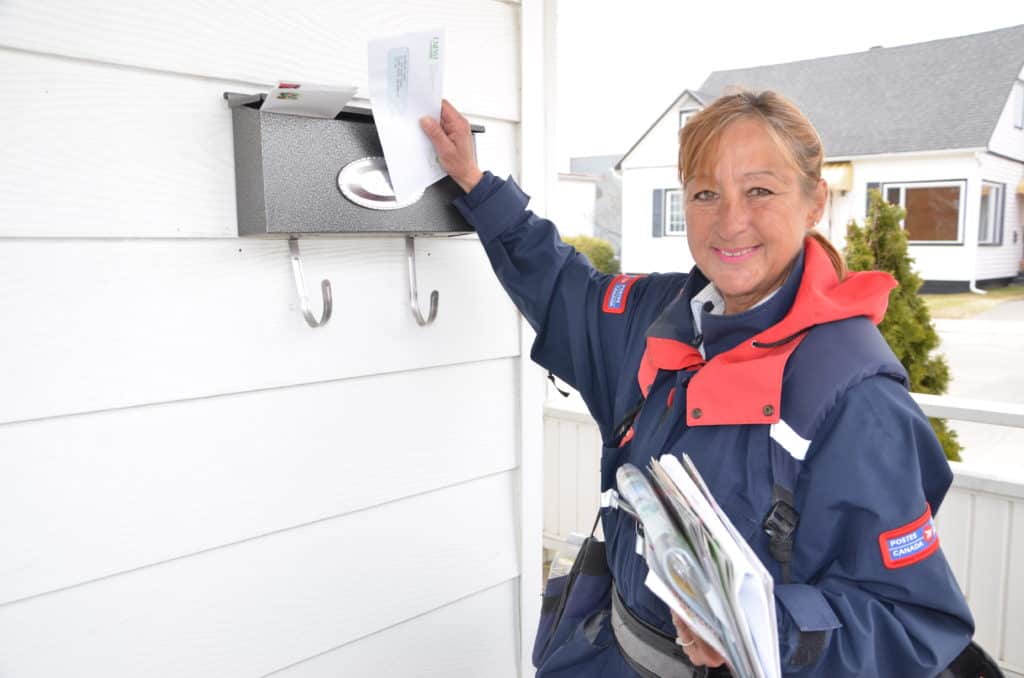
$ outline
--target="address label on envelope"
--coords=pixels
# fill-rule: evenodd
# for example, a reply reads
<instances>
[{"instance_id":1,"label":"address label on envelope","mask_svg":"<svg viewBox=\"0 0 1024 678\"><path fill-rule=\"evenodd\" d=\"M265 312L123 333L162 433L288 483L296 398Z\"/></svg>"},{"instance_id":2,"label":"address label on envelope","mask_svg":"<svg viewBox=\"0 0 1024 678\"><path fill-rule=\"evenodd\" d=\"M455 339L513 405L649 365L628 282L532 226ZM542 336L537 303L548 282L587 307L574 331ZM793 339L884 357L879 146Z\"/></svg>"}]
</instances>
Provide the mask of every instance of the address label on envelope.
<instances>
[{"instance_id":1,"label":"address label on envelope","mask_svg":"<svg viewBox=\"0 0 1024 678\"><path fill-rule=\"evenodd\" d=\"M426 115L438 120L440 115L443 80L443 31L439 29L370 40L368 47L368 75L370 101L395 197L400 203L412 198L446 175L437 161L433 146L420 128L419 119Z\"/></svg>"}]
</instances>

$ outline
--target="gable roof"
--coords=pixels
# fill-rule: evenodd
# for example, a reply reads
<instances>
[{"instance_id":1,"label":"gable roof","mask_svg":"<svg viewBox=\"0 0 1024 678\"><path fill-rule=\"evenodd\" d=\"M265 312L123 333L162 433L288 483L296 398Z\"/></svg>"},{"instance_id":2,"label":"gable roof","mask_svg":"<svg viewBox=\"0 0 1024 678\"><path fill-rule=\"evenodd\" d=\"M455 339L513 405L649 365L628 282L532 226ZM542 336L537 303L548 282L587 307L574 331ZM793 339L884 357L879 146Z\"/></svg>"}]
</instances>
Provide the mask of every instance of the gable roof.
<instances>
[{"instance_id":1,"label":"gable roof","mask_svg":"<svg viewBox=\"0 0 1024 678\"><path fill-rule=\"evenodd\" d=\"M876 47L862 52L759 67L712 72L699 89L712 99L735 87L775 90L792 100L808 116L818 130L829 158L888 153L987 147L999 117L1024 64L1024 25L980 33L889 48Z\"/></svg>"},{"instance_id":2,"label":"gable roof","mask_svg":"<svg viewBox=\"0 0 1024 678\"><path fill-rule=\"evenodd\" d=\"M629 149L618 160L614 165L614 170L621 170L622 163L632 152L647 136L656 125L688 95L694 99L702 107L706 106L718 96L697 90L685 89L678 96L674 98L672 102L653 122Z\"/></svg>"}]
</instances>

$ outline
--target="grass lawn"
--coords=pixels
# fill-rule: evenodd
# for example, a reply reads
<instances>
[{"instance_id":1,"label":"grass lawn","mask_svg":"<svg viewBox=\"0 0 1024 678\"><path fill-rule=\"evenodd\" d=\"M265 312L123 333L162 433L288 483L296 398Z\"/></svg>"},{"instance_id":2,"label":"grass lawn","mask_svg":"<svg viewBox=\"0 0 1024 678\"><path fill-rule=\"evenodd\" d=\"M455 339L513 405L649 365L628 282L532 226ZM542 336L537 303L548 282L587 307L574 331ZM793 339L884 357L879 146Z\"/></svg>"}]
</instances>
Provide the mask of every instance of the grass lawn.
<instances>
[{"instance_id":1,"label":"grass lawn","mask_svg":"<svg viewBox=\"0 0 1024 678\"><path fill-rule=\"evenodd\" d=\"M989 290L987 294L981 295L972 293L946 294L932 294L922 295L933 318L943 318L958 319L967 318L1011 300L1024 300L1024 286L1020 284Z\"/></svg>"}]
</instances>

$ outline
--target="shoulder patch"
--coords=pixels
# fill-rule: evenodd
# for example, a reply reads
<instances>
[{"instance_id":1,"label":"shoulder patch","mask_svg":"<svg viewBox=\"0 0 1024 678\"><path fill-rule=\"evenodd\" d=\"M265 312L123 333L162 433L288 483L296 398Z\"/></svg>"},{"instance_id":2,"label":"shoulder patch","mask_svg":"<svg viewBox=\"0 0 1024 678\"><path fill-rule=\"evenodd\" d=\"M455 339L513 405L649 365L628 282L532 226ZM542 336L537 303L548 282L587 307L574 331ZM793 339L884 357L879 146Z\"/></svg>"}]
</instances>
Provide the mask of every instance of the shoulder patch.
<instances>
[{"instance_id":1,"label":"shoulder patch","mask_svg":"<svg viewBox=\"0 0 1024 678\"><path fill-rule=\"evenodd\" d=\"M639 275L635 276L622 274L616 276L610 281L606 290L602 306L603 312L613 314L621 314L625 312L629 292L634 283L644 276Z\"/></svg>"},{"instance_id":2,"label":"shoulder patch","mask_svg":"<svg viewBox=\"0 0 1024 678\"><path fill-rule=\"evenodd\" d=\"M895 569L910 565L926 558L939 548L939 540L929 505L924 514L919 518L904 526L882 533L879 537L879 543L883 562L886 568Z\"/></svg>"}]
</instances>

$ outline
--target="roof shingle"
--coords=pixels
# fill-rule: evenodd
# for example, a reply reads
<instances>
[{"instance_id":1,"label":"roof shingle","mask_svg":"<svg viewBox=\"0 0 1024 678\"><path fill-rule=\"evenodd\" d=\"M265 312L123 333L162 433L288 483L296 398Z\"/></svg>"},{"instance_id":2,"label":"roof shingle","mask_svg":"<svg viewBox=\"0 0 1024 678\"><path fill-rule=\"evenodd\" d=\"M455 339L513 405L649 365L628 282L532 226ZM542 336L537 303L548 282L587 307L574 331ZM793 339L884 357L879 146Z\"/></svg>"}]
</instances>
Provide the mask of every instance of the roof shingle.
<instances>
[{"instance_id":1,"label":"roof shingle","mask_svg":"<svg viewBox=\"0 0 1024 678\"><path fill-rule=\"evenodd\" d=\"M772 89L784 95L802 109L821 134L827 156L834 157L931 150L986 147L1014 83L1024 64L1024 25L981 33L890 48L874 48L863 52L760 67L713 72L699 89L715 98L735 86L756 90Z\"/></svg>"}]
</instances>

